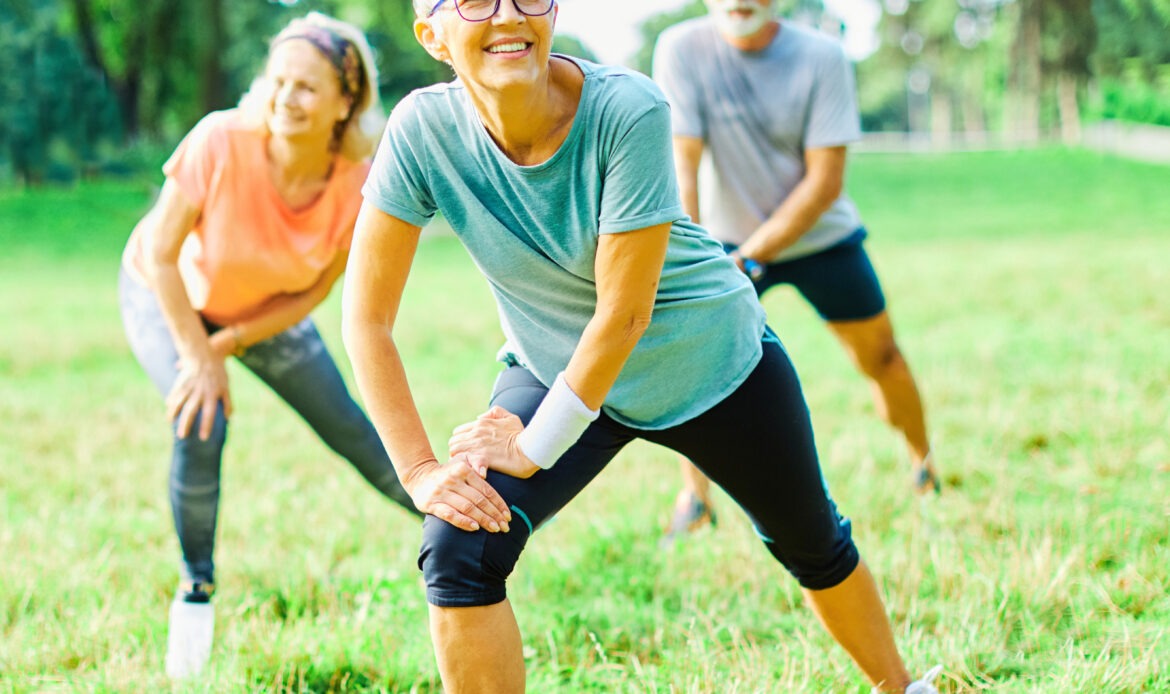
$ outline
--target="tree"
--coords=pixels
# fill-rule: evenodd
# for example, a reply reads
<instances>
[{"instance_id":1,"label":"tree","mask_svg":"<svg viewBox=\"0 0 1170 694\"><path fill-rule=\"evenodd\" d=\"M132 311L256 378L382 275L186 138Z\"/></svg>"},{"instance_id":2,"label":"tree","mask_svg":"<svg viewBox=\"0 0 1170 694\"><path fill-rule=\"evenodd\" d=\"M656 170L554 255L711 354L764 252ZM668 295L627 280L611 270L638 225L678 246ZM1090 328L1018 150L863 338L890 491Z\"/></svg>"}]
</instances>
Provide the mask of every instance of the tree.
<instances>
[{"instance_id":1,"label":"tree","mask_svg":"<svg viewBox=\"0 0 1170 694\"><path fill-rule=\"evenodd\" d=\"M666 28L685 20L706 14L706 8L703 0L692 0L689 4L677 10L652 16L644 21L638 28L643 41L642 46L632 59L631 66L647 75L651 74L654 48L658 37Z\"/></svg>"},{"instance_id":2,"label":"tree","mask_svg":"<svg viewBox=\"0 0 1170 694\"><path fill-rule=\"evenodd\" d=\"M554 37L554 42L552 48L554 52L581 58L594 62L599 62L596 54L576 37L568 35L559 34Z\"/></svg>"},{"instance_id":3,"label":"tree","mask_svg":"<svg viewBox=\"0 0 1170 694\"><path fill-rule=\"evenodd\" d=\"M88 68L67 33L62 31L55 3L44 0L6 0L0 19L0 146L18 180L30 185L51 178L69 178L75 170L90 171L95 168L99 149L103 142L117 135L117 121L111 97L98 74Z\"/></svg>"}]
</instances>

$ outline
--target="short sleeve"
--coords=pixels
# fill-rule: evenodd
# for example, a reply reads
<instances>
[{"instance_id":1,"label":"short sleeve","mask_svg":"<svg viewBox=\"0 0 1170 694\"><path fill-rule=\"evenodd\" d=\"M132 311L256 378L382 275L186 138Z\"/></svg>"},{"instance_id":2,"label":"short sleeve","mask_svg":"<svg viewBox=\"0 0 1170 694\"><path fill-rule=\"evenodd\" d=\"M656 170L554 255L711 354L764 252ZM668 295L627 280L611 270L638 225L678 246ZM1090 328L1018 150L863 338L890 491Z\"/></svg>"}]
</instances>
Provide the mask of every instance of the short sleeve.
<instances>
[{"instance_id":1,"label":"short sleeve","mask_svg":"<svg viewBox=\"0 0 1170 694\"><path fill-rule=\"evenodd\" d=\"M686 63L686 51L682 50L678 34L669 30L660 35L654 51L652 72L653 78L662 89L671 106L671 125L674 135L705 138L706 132L701 104L700 81L688 75L691 71Z\"/></svg>"},{"instance_id":2,"label":"short sleeve","mask_svg":"<svg viewBox=\"0 0 1170 694\"><path fill-rule=\"evenodd\" d=\"M429 222L437 210L425 173L425 137L419 125L421 119L416 115L417 98L412 95L404 98L392 112L362 192L366 200L382 211L412 225L422 227Z\"/></svg>"},{"instance_id":3,"label":"short sleeve","mask_svg":"<svg viewBox=\"0 0 1170 694\"><path fill-rule=\"evenodd\" d=\"M198 208L203 208L218 167L227 157L227 135L223 128L225 123L222 112L215 112L207 115L186 135L162 168L163 173L177 184L189 202Z\"/></svg>"},{"instance_id":4,"label":"short sleeve","mask_svg":"<svg viewBox=\"0 0 1170 694\"><path fill-rule=\"evenodd\" d=\"M664 101L656 101L647 111L636 117L631 126L618 136L606 159L599 217L599 233L622 233L684 218L675 177L671 140L669 107Z\"/></svg>"},{"instance_id":5,"label":"short sleeve","mask_svg":"<svg viewBox=\"0 0 1170 694\"><path fill-rule=\"evenodd\" d=\"M840 146L861 139L860 121L852 66L841 48L835 45L825 53L818 66L817 78L813 86L804 143L806 149Z\"/></svg>"}]
</instances>

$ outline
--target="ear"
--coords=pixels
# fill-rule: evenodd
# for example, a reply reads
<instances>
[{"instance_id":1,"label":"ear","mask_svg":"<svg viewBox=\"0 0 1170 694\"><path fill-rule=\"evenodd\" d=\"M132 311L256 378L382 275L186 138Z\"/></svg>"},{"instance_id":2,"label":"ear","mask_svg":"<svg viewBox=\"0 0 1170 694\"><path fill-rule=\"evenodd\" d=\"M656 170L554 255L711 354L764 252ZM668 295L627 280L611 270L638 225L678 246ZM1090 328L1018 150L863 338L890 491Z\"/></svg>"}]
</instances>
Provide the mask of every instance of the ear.
<instances>
[{"instance_id":1,"label":"ear","mask_svg":"<svg viewBox=\"0 0 1170 694\"><path fill-rule=\"evenodd\" d=\"M430 19L419 18L414 21L413 27L416 39L423 48L435 59L441 62L449 62L449 54L444 43L440 39L439 33L432 24Z\"/></svg>"}]
</instances>

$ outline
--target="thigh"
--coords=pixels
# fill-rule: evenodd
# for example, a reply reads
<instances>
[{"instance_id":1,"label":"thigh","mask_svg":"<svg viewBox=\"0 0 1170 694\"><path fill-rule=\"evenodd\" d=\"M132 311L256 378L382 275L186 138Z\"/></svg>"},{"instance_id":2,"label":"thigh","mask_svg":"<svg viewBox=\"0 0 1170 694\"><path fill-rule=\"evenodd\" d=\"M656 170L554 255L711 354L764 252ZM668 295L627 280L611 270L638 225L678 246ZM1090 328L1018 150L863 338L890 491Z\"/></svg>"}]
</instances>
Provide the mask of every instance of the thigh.
<instances>
[{"instance_id":1,"label":"thigh","mask_svg":"<svg viewBox=\"0 0 1170 694\"><path fill-rule=\"evenodd\" d=\"M132 278L123 268L119 275L119 306L125 332L131 351L158 391L164 397L170 392L178 373L177 364L179 357L175 343L154 293Z\"/></svg>"},{"instance_id":2,"label":"thigh","mask_svg":"<svg viewBox=\"0 0 1170 694\"><path fill-rule=\"evenodd\" d=\"M533 532L577 495L605 466L632 436L629 430L602 414L552 468L539 471L525 480L489 470L487 480L511 508L513 517L509 533L489 533L483 529L470 534L430 515L424 521L419 563L427 583L427 601L436 606L461 607L494 604L506 598L505 583ZM509 367L497 380L491 403L510 411L526 422L530 420L548 389L521 367Z\"/></svg>"},{"instance_id":3,"label":"thigh","mask_svg":"<svg viewBox=\"0 0 1170 694\"><path fill-rule=\"evenodd\" d=\"M882 311L876 316L862 320L840 321L828 322L829 328L838 339L853 363L865 374L879 374L898 353L898 349L891 321L887 311Z\"/></svg>"},{"instance_id":4,"label":"thigh","mask_svg":"<svg viewBox=\"0 0 1170 694\"><path fill-rule=\"evenodd\" d=\"M823 319L830 322L866 320L885 311L886 302L879 280L862 243L863 236L854 236L824 251L786 263L786 281L795 286Z\"/></svg>"},{"instance_id":5,"label":"thigh","mask_svg":"<svg viewBox=\"0 0 1170 694\"><path fill-rule=\"evenodd\" d=\"M347 420L364 416L350 394L342 376L312 320L307 318L275 336L249 347L240 358L241 362L304 418L316 428L334 420Z\"/></svg>"},{"instance_id":6,"label":"thigh","mask_svg":"<svg viewBox=\"0 0 1170 694\"><path fill-rule=\"evenodd\" d=\"M762 538L795 554L838 543L841 535L840 520L825 485L818 462L812 426L795 371L779 342L766 341L762 361L741 387L722 402L690 422L661 432L644 432L644 437L686 455L746 511Z\"/></svg>"},{"instance_id":7,"label":"thigh","mask_svg":"<svg viewBox=\"0 0 1170 694\"><path fill-rule=\"evenodd\" d=\"M583 432L583 436L549 469L539 471L529 478L521 479L492 471L488 472L488 481L502 496L531 532L563 507L585 487L634 436L632 431L603 414ZM527 425L547 392L547 387L523 367L511 366L501 372L493 389L490 406L499 406L516 415Z\"/></svg>"}]
</instances>

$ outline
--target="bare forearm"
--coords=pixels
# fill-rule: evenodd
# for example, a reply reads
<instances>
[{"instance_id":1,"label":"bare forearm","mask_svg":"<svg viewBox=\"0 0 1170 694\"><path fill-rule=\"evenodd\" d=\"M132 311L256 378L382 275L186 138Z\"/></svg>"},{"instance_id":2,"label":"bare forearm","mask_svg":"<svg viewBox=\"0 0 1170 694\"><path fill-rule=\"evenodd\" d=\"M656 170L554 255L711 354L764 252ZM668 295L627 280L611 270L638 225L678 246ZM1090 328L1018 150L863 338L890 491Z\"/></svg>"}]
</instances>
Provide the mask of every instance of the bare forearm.
<instances>
[{"instance_id":1,"label":"bare forearm","mask_svg":"<svg viewBox=\"0 0 1170 694\"><path fill-rule=\"evenodd\" d=\"M806 178L794 188L792 192L776 210L739 249L741 256L768 263L784 250L792 245L811 229L837 198L837 194L825 192L820 185Z\"/></svg>"},{"instance_id":2,"label":"bare forearm","mask_svg":"<svg viewBox=\"0 0 1170 694\"><path fill-rule=\"evenodd\" d=\"M680 192L680 198L684 212L688 215L695 224L701 224L700 215L698 186L697 185L697 174L691 172L689 178L679 178Z\"/></svg>"},{"instance_id":3,"label":"bare forearm","mask_svg":"<svg viewBox=\"0 0 1170 694\"><path fill-rule=\"evenodd\" d=\"M402 360L388 328L377 324L354 324L347 321L344 326L344 344L353 367L357 386L362 396L371 420L377 430L404 485L409 492L417 469L437 460L429 441L416 405L413 399Z\"/></svg>"},{"instance_id":4,"label":"bare forearm","mask_svg":"<svg viewBox=\"0 0 1170 694\"><path fill-rule=\"evenodd\" d=\"M162 312L176 345L180 358L196 362L209 360L212 356L212 350L208 340L208 335L198 313L193 307L187 293L177 266L169 264L155 264L151 269L151 281Z\"/></svg>"},{"instance_id":5,"label":"bare forearm","mask_svg":"<svg viewBox=\"0 0 1170 694\"><path fill-rule=\"evenodd\" d=\"M583 402L592 409L600 408L637 343L650 323L650 313L646 310L645 315L623 310L610 313L599 313L588 324L565 371L565 377L569 385Z\"/></svg>"},{"instance_id":6,"label":"bare forearm","mask_svg":"<svg viewBox=\"0 0 1170 694\"><path fill-rule=\"evenodd\" d=\"M301 293L273 297L254 313L246 318L232 323L219 332L227 334L223 339L231 342L229 351L234 351L263 341L282 332L300 321L327 297L327 291L321 291L314 288ZM221 340L218 333L213 337L213 341Z\"/></svg>"}]
</instances>

